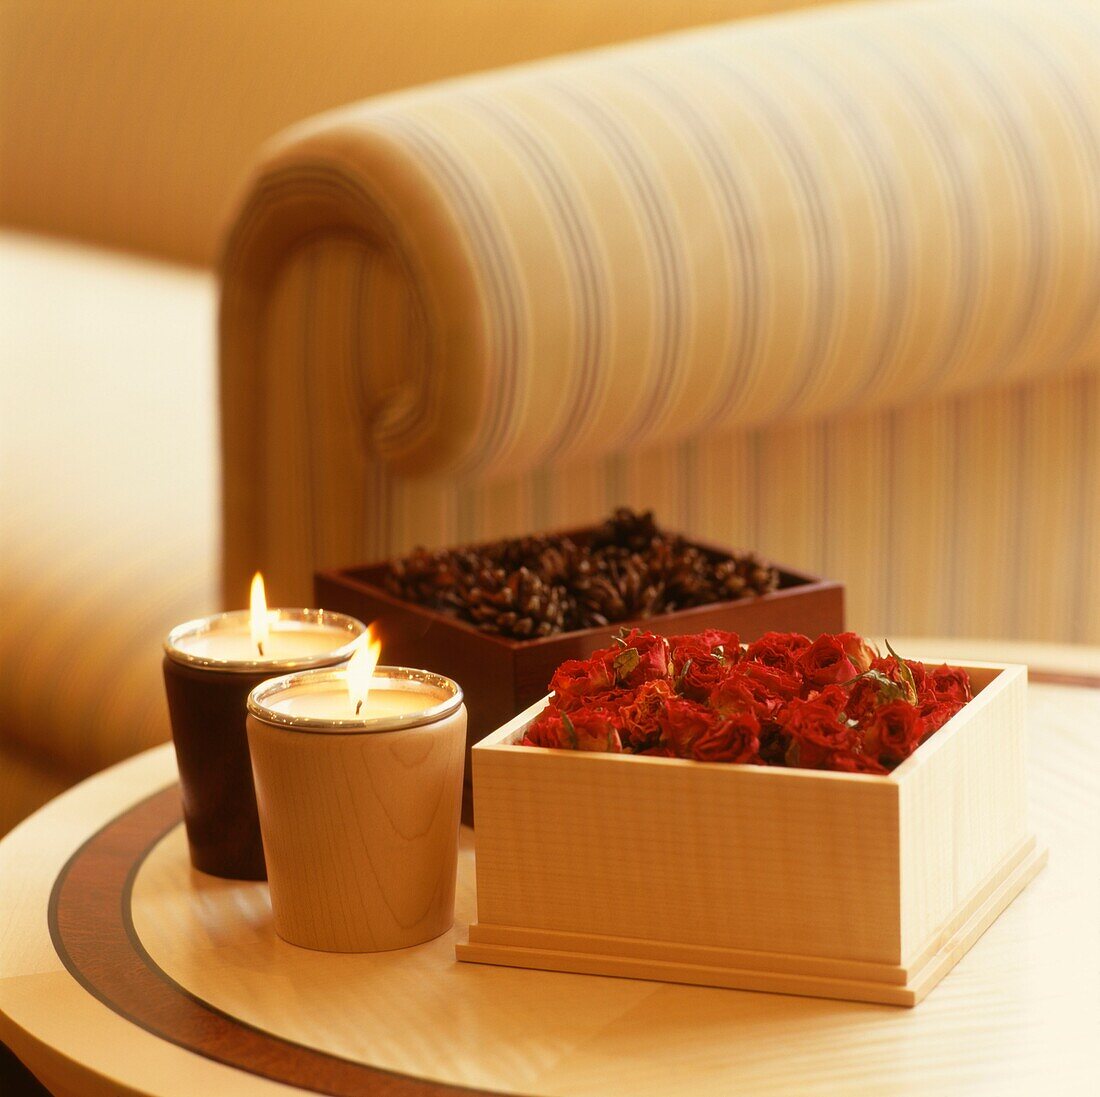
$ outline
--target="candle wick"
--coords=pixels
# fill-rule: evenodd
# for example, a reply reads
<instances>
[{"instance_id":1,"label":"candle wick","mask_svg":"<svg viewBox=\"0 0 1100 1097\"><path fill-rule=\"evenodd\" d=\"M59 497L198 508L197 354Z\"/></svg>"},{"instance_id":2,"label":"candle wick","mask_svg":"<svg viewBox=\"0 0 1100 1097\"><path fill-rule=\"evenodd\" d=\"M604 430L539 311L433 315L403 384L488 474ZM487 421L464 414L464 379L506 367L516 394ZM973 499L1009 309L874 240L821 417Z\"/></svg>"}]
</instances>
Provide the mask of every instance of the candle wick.
<instances>
[{"instance_id":1,"label":"candle wick","mask_svg":"<svg viewBox=\"0 0 1100 1097\"><path fill-rule=\"evenodd\" d=\"M257 644L258 650L260 657L264 657L264 650L262 641L258 641Z\"/></svg>"},{"instance_id":2,"label":"candle wick","mask_svg":"<svg viewBox=\"0 0 1100 1097\"><path fill-rule=\"evenodd\" d=\"M357 702L355 710L355 715L358 716L362 707L363 702L361 698Z\"/></svg>"}]
</instances>

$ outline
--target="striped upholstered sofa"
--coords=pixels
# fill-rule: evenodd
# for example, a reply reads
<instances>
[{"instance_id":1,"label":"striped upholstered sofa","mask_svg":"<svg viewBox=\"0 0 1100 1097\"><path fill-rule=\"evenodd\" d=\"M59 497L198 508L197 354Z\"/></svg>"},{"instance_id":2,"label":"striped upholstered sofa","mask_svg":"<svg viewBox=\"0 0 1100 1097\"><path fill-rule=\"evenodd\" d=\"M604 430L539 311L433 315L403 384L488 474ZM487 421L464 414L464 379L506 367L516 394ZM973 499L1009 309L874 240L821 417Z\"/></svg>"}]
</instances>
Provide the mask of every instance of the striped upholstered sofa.
<instances>
[{"instance_id":1,"label":"striped upholstered sofa","mask_svg":"<svg viewBox=\"0 0 1100 1097\"><path fill-rule=\"evenodd\" d=\"M221 351L227 590L241 590L258 561L280 588L306 598L314 565L382 557L402 547L594 519L618 501L654 507L664 520L722 542L744 544L848 582L851 623L873 632L1100 640L1100 4L1070 0L905 1L816 7L758 21L732 23L357 103L291 130L265 152L238 212L222 263Z\"/></svg>"},{"instance_id":2,"label":"striped upholstered sofa","mask_svg":"<svg viewBox=\"0 0 1100 1097\"><path fill-rule=\"evenodd\" d=\"M757 21L720 21L796 3L609 0L562 3L160 4L115 0L109 4L6 6L3 135L21 155L3 160L5 300L17 369L2 383L19 410L5 436L0 717L0 828L73 778L164 737L157 640L175 620L243 599L248 574L262 566L278 602L308 602L314 567L381 557L408 547L588 521L620 502L654 507L664 522L846 580L851 624L868 631L1100 641L1100 12L1090 0L898 0L808 8ZM717 25L380 96L394 88L697 23ZM141 260L73 244L72 238L154 254ZM209 271L220 222L228 224L216 280ZM258 151L259 142L292 121L336 107L290 129ZM221 299L215 374L214 285Z\"/></svg>"}]
</instances>

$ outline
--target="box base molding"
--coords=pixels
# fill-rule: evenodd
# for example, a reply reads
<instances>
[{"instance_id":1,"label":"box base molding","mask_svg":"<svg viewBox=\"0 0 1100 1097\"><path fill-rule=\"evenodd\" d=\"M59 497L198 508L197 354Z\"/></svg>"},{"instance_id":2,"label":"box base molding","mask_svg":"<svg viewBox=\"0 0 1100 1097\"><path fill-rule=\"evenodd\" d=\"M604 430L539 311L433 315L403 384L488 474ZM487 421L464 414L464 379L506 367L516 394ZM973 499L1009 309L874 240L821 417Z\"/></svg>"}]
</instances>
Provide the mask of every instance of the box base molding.
<instances>
[{"instance_id":1,"label":"box base molding","mask_svg":"<svg viewBox=\"0 0 1100 1097\"><path fill-rule=\"evenodd\" d=\"M544 970L859 1001L908 1007L917 1005L959 961L1000 914L1045 865L1048 851L1032 838L1025 841L985 882L930 945L907 966L740 950L480 923L470 924L468 941L456 944L456 957L461 961Z\"/></svg>"}]
</instances>

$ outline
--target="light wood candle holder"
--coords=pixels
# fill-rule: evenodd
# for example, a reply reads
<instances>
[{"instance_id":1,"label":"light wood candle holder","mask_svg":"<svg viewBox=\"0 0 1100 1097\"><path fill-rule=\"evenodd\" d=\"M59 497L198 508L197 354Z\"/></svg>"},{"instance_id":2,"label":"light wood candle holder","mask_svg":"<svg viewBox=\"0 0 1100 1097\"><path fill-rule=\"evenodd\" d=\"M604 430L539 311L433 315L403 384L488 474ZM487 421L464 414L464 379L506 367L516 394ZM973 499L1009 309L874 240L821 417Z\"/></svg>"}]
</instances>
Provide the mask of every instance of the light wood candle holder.
<instances>
[{"instance_id":1,"label":"light wood candle holder","mask_svg":"<svg viewBox=\"0 0 1100 1097\"><path fill-rule=\"evenodd\" d=\"M310 726L310 721L279 719L262 705L281 687L318 675L333 676L342 672L315 672L267 682L250 696L247 729L276 932L291 944L324 951L371 952L403 948L428 941L447 931L453 922L467 712L457 687L448 711L430 720L398 719L402 726L365 728ZM445 683L441 676L404 672ZM377 668L381 675L403 668Z\"/></svg>"},{"instance_id":2,"label":"light wood candle holder","mask_svg":"<svg viewBox=\"0 0 1100 1097\"><path fill-rule=\"evenodd\" d=\"M1046 862L1027 824L1025 779L1025 667L964 662L975 689L975 698L887 777L525 747L517 745L546 698L477 744L473 750L478 919L456 951L460 960L914 1006L937 984Z\"/></svg>"}]
</instances>

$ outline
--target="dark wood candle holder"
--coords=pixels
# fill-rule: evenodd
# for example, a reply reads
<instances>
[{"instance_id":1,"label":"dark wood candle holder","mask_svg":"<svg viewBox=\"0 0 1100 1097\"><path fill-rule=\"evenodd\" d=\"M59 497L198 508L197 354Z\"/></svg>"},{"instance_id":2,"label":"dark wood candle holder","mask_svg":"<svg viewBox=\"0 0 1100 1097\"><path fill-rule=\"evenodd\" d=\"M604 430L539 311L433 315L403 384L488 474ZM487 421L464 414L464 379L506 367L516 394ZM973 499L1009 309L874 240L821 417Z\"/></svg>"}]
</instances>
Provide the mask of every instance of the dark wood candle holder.
<instances>
[{"instance_id":1,"label":"dark wood candle holder","mask_svg":"<svg viewBox=\"0 0 1100 1097\"><path fill-rule=\"evenodd\" d=\"M180 779L184 818L193 866L218 878L266 880L266 869L246 729L247 700L251 691L263 681L297 670L335 665L349 658L366 626L354 618L312 609L279 609L268 611L273 641L281 637L282 646L252 653L233 646L234 634L248 628L248 611L236 611L184 623L171 632L165 642L163 673ZM216 636L223 642L211 645L210 636Z\"/></svg>"},{"instance_id":2,"label":"dark wood candle holder","mask_svg":"<svg viewBox=\"0 0 1100 1097\"><path fill-rule=\"evenodd\" d=\"M165 655L162 663L180 781L184 817L192 864L199 870L225 879L266 880L266 871L246 731L246 703L250 691L271 676L271 672L251 674L215 671L183 665Z\"/></svg>"}]
</instances>

